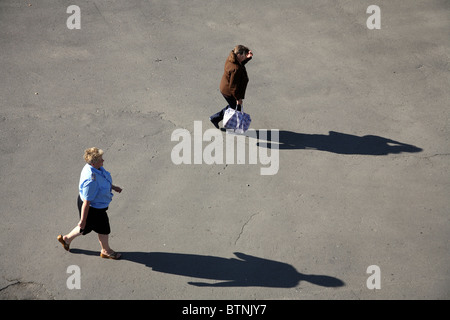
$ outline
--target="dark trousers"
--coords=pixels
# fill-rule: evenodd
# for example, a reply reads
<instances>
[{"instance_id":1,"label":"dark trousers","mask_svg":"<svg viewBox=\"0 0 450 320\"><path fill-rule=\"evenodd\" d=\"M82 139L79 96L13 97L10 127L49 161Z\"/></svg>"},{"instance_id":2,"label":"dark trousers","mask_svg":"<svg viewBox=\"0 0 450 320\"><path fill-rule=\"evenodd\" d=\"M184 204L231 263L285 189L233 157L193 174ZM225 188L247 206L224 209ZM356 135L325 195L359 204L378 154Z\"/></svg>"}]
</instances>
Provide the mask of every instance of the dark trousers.
<instances>
[{"instance_id":1,"label":"dark trousers","mask_svg":"<svg viewBox=\"0 0 450 320\"><path fill-rule=\"evenodd\" d=\"M218 123L219 122L223 120L225 110L226 110L229 108L236 109L234 110L241 111L242 107L241 105L237 105L237 102L235 98L233 97L223 95L228 104L227 106L220 111L216 113L210 117L210 120Z\"/></svg>"}]
</instances>

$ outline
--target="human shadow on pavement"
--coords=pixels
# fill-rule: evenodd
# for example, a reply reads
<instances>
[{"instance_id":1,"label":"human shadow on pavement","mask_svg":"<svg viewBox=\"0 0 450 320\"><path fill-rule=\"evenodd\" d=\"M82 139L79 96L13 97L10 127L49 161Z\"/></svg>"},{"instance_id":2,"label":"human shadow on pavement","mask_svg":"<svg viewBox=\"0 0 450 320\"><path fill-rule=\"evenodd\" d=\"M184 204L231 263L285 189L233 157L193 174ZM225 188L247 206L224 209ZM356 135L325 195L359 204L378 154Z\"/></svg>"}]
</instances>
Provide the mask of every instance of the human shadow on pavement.
<instances>
[{"instance_id":1,"label":"human shadow on pavement","mask_svg":"<svg viewBox=\"0 0 450 320\"><path fill-rule=\"evenodd\" d=\"M306 134L289 131L279 131L279 141L272 141L272 132L269 130L264 130L264 134L260 135L263 130L256 130L256 137L259 141L257 146L262 147L271 148L273 143L277 144L280 150L299 149L308 149L331 152L336 154L359 155L372 155L374 156L387 155L392 153L396 154L405 152L412 153L422 152L422 149L415 146L396 141L382 137L373 135L359 136L331 131L328 135L316 134ZM261 141L266 139L267 142Z\"/></svg>"},{"instance_id":2,"label":"human shadow on pavement","mask_svg":"<svg viewBox=\"0 0 450 320\"><path fill-rule=\"evenodd\" d=\"M203 279L207 279L214 282L187 282L191 285L201 287L258 287L291 288L295 287L302 281L306 281L319 286L328 287L337 287L346 286L343 281L334 277L323 275L304 274L300 273L293 267L286 263L256 257L237 252L233 253L240 259L232 258L229 259L220 257L190 254L159 252L122 252L121 259L137 263L143 264L155 271L170 274ZM99 255L88 250L71 249L71 252L76 254Z\"/></svg>"}]
</instances>

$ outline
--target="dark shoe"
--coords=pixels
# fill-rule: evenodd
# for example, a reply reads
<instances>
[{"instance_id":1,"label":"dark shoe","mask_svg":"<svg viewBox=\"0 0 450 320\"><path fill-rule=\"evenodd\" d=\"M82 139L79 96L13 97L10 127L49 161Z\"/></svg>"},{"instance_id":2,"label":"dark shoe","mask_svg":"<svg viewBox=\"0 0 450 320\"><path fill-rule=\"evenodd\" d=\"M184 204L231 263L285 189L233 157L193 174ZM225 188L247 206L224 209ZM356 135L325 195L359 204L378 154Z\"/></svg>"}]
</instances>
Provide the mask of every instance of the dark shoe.
<instances>
[{"instance_id":1,"label":"dark shoe","mask_svg":"<svg viewBox=\"0 0 450 320\"><path fill-rule=\"evenodd\" d=\"M218 125L219 121L214 120L210 118L211 123L218 129L219 129L219 123Z\"/></svg>"}]
</instances>

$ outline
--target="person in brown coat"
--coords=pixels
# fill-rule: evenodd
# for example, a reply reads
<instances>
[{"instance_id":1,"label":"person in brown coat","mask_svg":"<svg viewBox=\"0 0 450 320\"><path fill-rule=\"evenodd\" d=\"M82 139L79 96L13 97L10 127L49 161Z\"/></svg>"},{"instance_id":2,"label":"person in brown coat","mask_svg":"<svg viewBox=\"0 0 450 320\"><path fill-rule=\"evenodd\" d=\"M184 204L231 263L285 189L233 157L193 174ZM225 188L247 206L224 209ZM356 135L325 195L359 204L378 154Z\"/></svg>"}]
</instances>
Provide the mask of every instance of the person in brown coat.
<instances>
[{"instance_id":1,"label":"person in brown coat","mask_svg":"<svg viewBox=\"0 0 450 320\"><path fill-rule=\"evenodd\" d=\"M223 119L225 110L231 108L240 111L242 110L242 104L245 97L245 93L249 79L246 71L245 64L252 59L253 55L252 51L248 48L242 45L237 45L230 53L225 63L223 75L220 84L220 91L228 104L225 108L210 117L210 120L216 128L219 128L219 122Z\"/></svg>"}]
</instances>

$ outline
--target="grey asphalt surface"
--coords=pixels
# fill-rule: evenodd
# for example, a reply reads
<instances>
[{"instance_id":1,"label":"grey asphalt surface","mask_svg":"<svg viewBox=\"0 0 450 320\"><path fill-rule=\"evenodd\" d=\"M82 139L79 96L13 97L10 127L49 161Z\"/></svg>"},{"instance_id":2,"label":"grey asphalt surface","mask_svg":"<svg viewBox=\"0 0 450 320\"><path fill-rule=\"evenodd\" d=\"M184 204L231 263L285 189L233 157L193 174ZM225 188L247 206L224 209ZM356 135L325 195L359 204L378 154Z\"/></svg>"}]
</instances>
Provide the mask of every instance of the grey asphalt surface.
<instances>
[{"instance_id":1,"label":"grey asphalt surface","mask_svg":"<svg viewBox=\"0 0 450 320\"><path fill-rule=\"evenodd\" d=\"M34 1L1 0L0 5L0 269L0 299L275 299L279 300L334 299L450 299L449 191L450 1L342 1L197 1ZM226 105L218 89L227 53L237 44L247 45L255 54L247 69L250 80L243 109L252 116L252 127L258 138L246 137L246 147L257 146L258 152L267 152L267 145L260 137L265 130L279 129L279 141L270 141L279 148L279 171L273 175L260 175L263 162L238 164L173 164L172 151L178 142L170 140L175 129L186 129L194 137L195 121L201 121L201 133L213 128L208 117ZM108 211L112 228L111 247L124 255L121 261L101 259L96 234L75 239L67 253L56 240L58 234L67 234L78 222L76 203L78 178L84 163L83 150L94 145L104 150L105 167L124 192L115 195ZM368 30L366 8L373 3L381 8L381 30ZM68 5L78 5L81 11L81 29L70 30L66 26ZM80 266L81 289L68 289L68 266ZM369 289L367 267L379 266L381 289Z\"/></svg>"}]
</instances>

